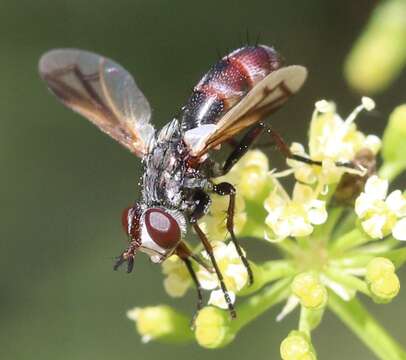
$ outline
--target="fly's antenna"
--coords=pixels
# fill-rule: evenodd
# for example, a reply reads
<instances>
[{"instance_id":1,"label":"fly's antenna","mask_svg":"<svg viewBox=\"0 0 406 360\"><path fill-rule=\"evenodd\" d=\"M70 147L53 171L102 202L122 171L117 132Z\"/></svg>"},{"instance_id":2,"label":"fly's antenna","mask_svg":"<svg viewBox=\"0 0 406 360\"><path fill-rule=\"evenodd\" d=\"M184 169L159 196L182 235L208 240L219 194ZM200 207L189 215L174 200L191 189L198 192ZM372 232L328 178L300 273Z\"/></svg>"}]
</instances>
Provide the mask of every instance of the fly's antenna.
<instances>
[{"instance_id":1,"label":"fly's antenna","mask_svg":"<svg viewBox=\"0 0 406 360\"><path fill-rule=\"evenodd\" d=\"M250 39L249 29L247 27L246 30L246 44L249 46L251 44Z\"/></svg>"},{"instance_id":2,"label":"fly's antenna","mask_svg":"<svg viewBox=\"0 0 406 360\"><path fill-rule=\"evenodd\" d=\"M258 32L255 43L256 48L259 44L260 40L260 35L262 35Z\"/></svg>"},{"instance_id":3,"label":"fly's antenna","mask_svg":"<svg viewBox=\"0 0 406 360\"><path fill-rule=\"evenodd\" d=\"M222 55L220 50L219 47L216 47L216 51L217 61L220 61L222 59Z\"/></svg>"}]
</instances>

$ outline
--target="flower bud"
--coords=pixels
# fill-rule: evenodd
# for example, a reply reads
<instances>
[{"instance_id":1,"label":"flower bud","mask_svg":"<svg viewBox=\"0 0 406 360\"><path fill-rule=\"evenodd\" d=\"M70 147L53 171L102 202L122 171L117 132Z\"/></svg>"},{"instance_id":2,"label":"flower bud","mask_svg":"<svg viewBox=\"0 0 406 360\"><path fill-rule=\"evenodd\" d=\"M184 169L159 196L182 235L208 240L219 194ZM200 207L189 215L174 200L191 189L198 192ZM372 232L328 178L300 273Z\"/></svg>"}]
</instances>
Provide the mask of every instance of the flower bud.
<instances>
[{"instance_id":1,"label":"flower bud","mask_svg":"<svg viewBox=\"0 0 406 360\"><path fill-rule=\"evenodd\" d=\"M385 169L388 167L395 167L397 173L396 175L403 171L406 167L406 158L404 155L406 152L406 143L404 140L406 137L406 103L395 108L391 114L383 136L382 153L384 164L381 175L386 178L388 177L385 172L391 169Z\"/></svg>"},{"instance_id":2,"label":"flower bud","mask_svg":"<svg viewBox=\"0 0 406 360\"><path fill-rule=\"evenodd\" d=\"M383 3L374 11L366 28L349 55L345 67L345 73L347 80L351 86L363 93L371 93L381 91L388 87L400 72L406 62L406 43L404 40L406 36L406 3L402 0L391 0Z\"/></svg>"},{"instance_id":3,"label":"flower bud","mask_svg":"<svg viewBox=\"0 0 406 360\"><path fill-rule=\"evenodd\" d=\"M193 338L193 334L190 328L190 321L188 317L176 311L171 307L163 305L140 308L137 307L127 312L127 317L131 320L135 321L137 331L142 337L142 342L148 342L152 340L157 340L169 343L180 343L187 342Z\"/></svg>"},{"instance_id":4,"label":"flower bud","mask_svg":"<svg viewBox=\"0 0 406 360\"><path fill-rule=\"evenodd\" d=\"M316 360L316 356L314 352L313 348L308 337L305 333L297 331L292 331L282 342L280 348L280 353L283 360Z\"/></svg>"},{"instance_id":5,"label":"flower bud","mask_svg":"<svg viewBox=\"0 0 406 360\"><path fill-rule=\"evenodd\" d=\"M237 187L242 196L250 200L256 200L264 197L264 190L267 186L269 182L268 175L269 168L268 159L264 153L259 150L251 150L241 160L242 163L240 175Z\"/></svg>"},{"instance_id":6,"label":"flower bud","mask_svg":"<svg viewBox=\"0 0 406 360\"><path fill-rule=\"evenodd\" d=\"M379 303L386 303L392 300L398 293L400 289L400 283L398 278L395 272L395 266L389 259L381 257L376 257L369 262L366 269L366 279L367 281L374 300Z\"/></svg>"},{"instance_id":7,"label":"flower bud","mask_svg":"<svg viewBox=\"0 0 406 360\"><path fill-rule=\"evenodd\" d=\"M388 259L383 257L374 257L368 264L366 268L366 280L369 282L373 282L378 280L382 277L392 274L395 272L395 267L393 263Z\"/></svg>"},{"instance_id":8,"label":"flower bud","mask_svg":"<svg viewBox=\"0 0 406 360\"><path fill-rule=\"evenodd\" d=\"M226 345L233 340L235 335L230 326L232 320L230 320L228 312L214 307L209 306L204 308L199 312L195 322L195 337L197 341L202 347L209 348L218 348Z\"/></svg>"},{"instance_id":9,"label":"flower bud","mask_svg":"<svg viewBox=\"0 0 406 360\"><path fill-rule=\"evenodd\" d=\"M328 294L325 286L321 283L318 275L311 272L301 273L295 277L292 283L292 290L293 294L297 296L300 300L301 304L305 307L311 309L319 309L325 306L327 302Z\"/></svg>"},{"instance_id":10,"label":"flower bud","mask_svg":"<svg viewBox=\"0 0 406 360\"><path fill-rule=\"evenodd\" d=\"M399 292L400 288L400 284L399 279L395 273L387 274L383 276L376 281L372 282L370 285L370 290L374 296L374 300L379 303L386 303L391 301Z\"/></svg>"}]
</instances>

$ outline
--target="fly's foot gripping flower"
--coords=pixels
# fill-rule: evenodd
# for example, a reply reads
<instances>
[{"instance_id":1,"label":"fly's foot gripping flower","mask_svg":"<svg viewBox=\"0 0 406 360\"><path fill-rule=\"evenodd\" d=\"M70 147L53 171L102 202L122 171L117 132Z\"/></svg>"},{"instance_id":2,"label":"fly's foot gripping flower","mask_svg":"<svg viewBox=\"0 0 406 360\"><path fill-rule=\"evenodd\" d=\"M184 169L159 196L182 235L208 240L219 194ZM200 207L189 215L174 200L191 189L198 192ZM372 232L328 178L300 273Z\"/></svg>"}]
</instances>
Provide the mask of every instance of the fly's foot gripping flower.
<instances>
[{"instance_id":1,"label":"fly's foot gripping flower","mask_svg":"<svg viewBox=\"0 0 406 360\"><path fill-rule=\"evenodd\" d=\"M243 289L248 282L248 276L246 268L242 263L233 243L216 242L212 244L214 255L217 261L219 267L223 275L225 284L228 290L228 293L232 302L234 303L236 297L236 293ZM198 278L203 289L209 290L211 291L210 298L208 303L219 307L223 309L227 309L228 305L225 300L223 292L219 287L219 282L215 273L209 271L201 266L197 274ZM204 252L203 255L208 261L209 259L208 254Z\"/></svg>"}]
</instances>

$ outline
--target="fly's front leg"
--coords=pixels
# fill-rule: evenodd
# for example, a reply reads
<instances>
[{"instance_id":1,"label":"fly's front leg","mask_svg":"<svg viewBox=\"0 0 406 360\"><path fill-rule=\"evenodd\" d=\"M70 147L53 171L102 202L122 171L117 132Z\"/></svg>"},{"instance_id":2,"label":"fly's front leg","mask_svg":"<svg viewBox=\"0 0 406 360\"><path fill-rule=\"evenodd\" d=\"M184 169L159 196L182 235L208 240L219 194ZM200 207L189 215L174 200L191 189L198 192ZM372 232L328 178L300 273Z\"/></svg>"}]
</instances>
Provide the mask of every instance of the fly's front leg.
<instances>
[{"instance_id":1,"label":"fly's front leg","mask_svg":"<svg viewBox=\"0 0 406 360\"><path fill-rule=\"evenodd\" d=\"M202 243L212 263L214 268L225 300L230 314L231 318L236 318L236 312L233 304L229 295L228 290L225 284L224 279L216 260L214 255L212 246L204 233L196 222L192 224L195 231Z\"/></svg>"},{"instance_id":2,"label":"fly's front leg","mask_svg":"<svg viewBox=\"0 0 406 360\"><path fill-rule=\"evenodd\" d=\"M235 235L234 230L234 225L235 203L236 191L233 185L227 182L223 182L219 184L213 184L213 192L221 196L229 196L229 203L227 211L227 215L226 226L229 233L230 233L231 239L241 260L245 267L247 271L248 275L249 284L252 285L254 280L253 273L249 263L240 246Z\"/></svg>"},{"instance_id":3,"label":"fly's front leg","mask_svg":"<svg viewBox=\"0 0 406 360\"><path fill-rule=\"evenodd\" d=\"M214 254L213 249L207 237L198 225L197 221L207 213L211 202L209 195L202 190L196 190L192 198L196 204L195 208L193 212L190 216L189 220L193 228L198 236L204 247L209 257L212 264L220 285L225 301L226 301L231 318L236 318L236 313L234 307L225 284L223 276L215 258Z\"/></svg>"},{"instance_id":4,"label":"fly's front leg","mask_svg":"<svg viewBox=\"0 0 406 360\"><path fill-rule=\"evenodd\" d=\"M193 328L196 317L203 306L203 301L202 288L191 261L190 258L196 259L187 246L184 242L181 242L176 249L176 253L179 257L184 263L189 273L196 288L197 294L197 300L196 311L193 317L192 322L192 326Z\"/></svg>"}]
</instances>

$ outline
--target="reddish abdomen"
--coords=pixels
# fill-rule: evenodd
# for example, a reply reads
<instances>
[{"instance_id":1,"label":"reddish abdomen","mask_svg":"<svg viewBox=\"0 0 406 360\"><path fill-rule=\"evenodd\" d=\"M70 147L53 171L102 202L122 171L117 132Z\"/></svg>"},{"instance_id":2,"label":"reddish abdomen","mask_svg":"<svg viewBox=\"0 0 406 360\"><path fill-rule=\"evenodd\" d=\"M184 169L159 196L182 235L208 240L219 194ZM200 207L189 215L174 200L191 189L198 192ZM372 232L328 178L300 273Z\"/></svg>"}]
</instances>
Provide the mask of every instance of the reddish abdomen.
<instances>
[{"instance_id":1,"label":"reddish abdomen","mask_svg":"<svg viewBox=\"0 0 406 360\"><path fill-rule=\"evenodd\" d=\"M197 85L187 103L182 109L181 115L182 129L186 131L204 124L215 124L232 107L236 104L260 81L273 71L281 67L281 59L279 55L273 48L262 45L256 46L247 46L236 50L226 56L213 66Z\"/></svg>"}]
</instances>

